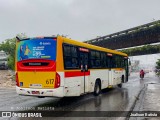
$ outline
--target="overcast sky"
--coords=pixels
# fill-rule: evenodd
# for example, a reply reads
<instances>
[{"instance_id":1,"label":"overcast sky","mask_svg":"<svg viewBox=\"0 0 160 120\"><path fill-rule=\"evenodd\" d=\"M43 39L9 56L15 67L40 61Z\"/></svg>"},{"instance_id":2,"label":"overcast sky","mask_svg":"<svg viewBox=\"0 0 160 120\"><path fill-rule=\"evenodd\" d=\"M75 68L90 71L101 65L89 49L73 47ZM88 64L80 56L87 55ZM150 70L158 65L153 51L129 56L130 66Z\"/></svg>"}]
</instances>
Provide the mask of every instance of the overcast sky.
<instances>
[{"instance_id":1,"label":"overcast sky","mask_svg":"<svg viewBox=\"0 0 160 120\"><path fill-rule=\"evenodd\" d=\"M140 25L148 23L153 21L153 19L158 20L160 19L160 0L0 0L0 42L6 39L15 37L19 33L25 33L28 37L41 36L49 36L59 34L67 35L71 38L81 41L92 39L98 36L102 36L106 35Z\"/></svg>"}]
</instances>

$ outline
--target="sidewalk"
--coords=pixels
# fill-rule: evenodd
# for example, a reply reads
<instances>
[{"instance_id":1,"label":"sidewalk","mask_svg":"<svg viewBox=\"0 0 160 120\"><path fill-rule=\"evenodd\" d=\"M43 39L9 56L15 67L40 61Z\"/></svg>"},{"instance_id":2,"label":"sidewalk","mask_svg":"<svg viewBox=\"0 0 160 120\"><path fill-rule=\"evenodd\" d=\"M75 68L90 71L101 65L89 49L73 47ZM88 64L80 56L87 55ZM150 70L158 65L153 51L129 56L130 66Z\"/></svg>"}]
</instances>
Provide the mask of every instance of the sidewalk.
<instances>
[{"instance_id":1,"label":"sidewalk","mask_svg":"<svg viewBox=\"0 0 160 120\"><path fill-rule=\"evenodd\" d=\"M144 88L141 91L137 99L135 106L133 110L133 112L136 111L136 112L139 111L143 111L141 112L145 114L146 111L146 114L153 113L153 116L154 117L148 117L149 115L146 117L132 117L128 120L160 120L160 117L155 117L154 116L156 116L156 111L159 111L160 114L160 83L154 82L152 83L153 82L145 84ZM160 78L156 77L155 78L156 80L160 82ZM155 114L154 113L154 112L148 112L150 111L155 111Z\"/></svg>"},{"instance_id":2,"label":"sidewalk","mask_svg":"<svg viewBox=\"0 0 160 120\"><path fill-rule=\"evenodd\" d=\"M8 70L0 70L0 88L15 88L16 83L14 75L14 71Z\"/></svg>"},{"instance_id":3,"label":"sidewalk","mask_svg":"<svg viewBox=\"0 0 160 120\"><path fill-rule=\"evenodd\" d=\"M143 103L141 106L140 111L160 111L160 83L158 84L148 84L145 92L144 96L143 100L144 99L142 103Z\"/></svg>"}]
</instances>

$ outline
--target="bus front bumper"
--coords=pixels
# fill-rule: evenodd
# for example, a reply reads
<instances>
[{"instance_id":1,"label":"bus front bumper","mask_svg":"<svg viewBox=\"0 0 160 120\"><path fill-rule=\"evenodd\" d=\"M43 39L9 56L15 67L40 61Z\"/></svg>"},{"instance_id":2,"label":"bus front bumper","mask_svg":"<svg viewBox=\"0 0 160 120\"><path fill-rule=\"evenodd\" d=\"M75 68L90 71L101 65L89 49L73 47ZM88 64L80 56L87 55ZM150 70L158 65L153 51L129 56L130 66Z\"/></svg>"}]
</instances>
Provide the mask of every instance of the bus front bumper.
<instances>
[{"instance_id":1,"label":"bus front bumper","mask_svg":"<svg viewBox=\"0 0 160 120\"><path fill-rule=\"evenodd\" d=\"M41 96L48 97L46 96L50 97L52 96L55 97L64 97L63 93L64 93L63 87L56 88L52 89L42 89L28 88L23 88L16 86L16 92L21 95L37 96Z\"/></svg>"}]
</instances>

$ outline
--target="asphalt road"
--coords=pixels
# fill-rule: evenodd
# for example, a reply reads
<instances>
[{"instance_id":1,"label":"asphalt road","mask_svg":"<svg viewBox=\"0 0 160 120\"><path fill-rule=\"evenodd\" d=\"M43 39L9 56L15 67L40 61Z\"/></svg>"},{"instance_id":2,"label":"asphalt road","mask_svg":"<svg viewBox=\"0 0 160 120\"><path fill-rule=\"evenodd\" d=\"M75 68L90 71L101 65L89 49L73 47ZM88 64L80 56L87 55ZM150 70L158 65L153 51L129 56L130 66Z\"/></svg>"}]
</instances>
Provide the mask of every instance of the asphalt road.
<instances>
[{"instance_id":1,"label":"asphalt road","mask_svg":"<svg viewBox=\"0 0 160 120\"><path fill-rule=\"evenodd\" d=\"M133 73L129 78L129 79L128 83L124 83L122 88L115 87L114 89L107 89L103 91L102 90L102 94L96 97L91 93L92 94L87 94L79 97L61 98L54 98L48 97L44 98L40 98L29 96L20 96L16 94L15 88L0 88L0 110L3 111L16 111L36 109L39 107L49 107L54 109L54 111L127 111L131 110L140 91L144 86L145 84L150 83L157 83L159 82L159 78L154 75L155 74L151 72L151 73L146 74L144 79L143 80L139 78L139 74L137 73ZM75 119L74 117L63 117L63 113L62 116L63 118L58 117L54 119L67 119L67 120L71 119ZM76 119L98 119L96 118L90 117L88 118L81 117ZM110 119L125 119L122 117L118 117L120 118L107 118ZM100 119L107 119L105 118L97 118ZM53 119L51 118L44 118L47 119ZM14 118L9 118L12 119L16 119Z\"/></svg>"}]
</instances>

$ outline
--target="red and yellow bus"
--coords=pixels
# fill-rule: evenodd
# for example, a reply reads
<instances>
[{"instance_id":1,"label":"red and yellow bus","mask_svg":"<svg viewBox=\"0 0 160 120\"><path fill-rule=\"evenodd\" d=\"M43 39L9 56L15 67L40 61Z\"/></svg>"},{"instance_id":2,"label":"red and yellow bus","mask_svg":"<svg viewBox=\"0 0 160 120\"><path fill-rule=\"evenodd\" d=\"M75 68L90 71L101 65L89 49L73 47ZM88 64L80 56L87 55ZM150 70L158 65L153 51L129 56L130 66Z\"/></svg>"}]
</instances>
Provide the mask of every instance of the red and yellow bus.
<instances>
[{"instance_id":1,"label":"red and yellow bus","mask_svg":"<svg viewBox=\"0 0 160 120\"><path fill-rule=\"evenodd\" d=\"M17 38L16 47L16 61L15 59L16 65L16 89L17 93L21 95L42 96L53 96L57 97L76 96L80 96L80 95L92 92L96 95L99 95L102 89L109 88L117 85L122 88L122 83L128 82L128 58L127 54L114 50L104 48L73 40L60 36L55 37L42 37L22 39Z\"/></svg>"}]
</instances>

